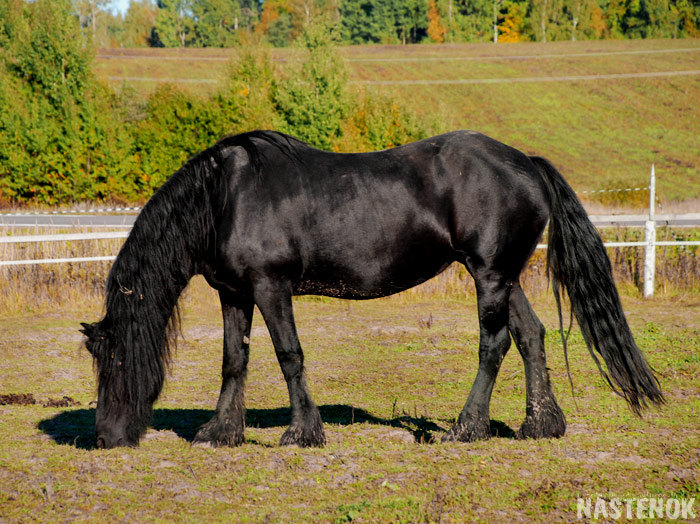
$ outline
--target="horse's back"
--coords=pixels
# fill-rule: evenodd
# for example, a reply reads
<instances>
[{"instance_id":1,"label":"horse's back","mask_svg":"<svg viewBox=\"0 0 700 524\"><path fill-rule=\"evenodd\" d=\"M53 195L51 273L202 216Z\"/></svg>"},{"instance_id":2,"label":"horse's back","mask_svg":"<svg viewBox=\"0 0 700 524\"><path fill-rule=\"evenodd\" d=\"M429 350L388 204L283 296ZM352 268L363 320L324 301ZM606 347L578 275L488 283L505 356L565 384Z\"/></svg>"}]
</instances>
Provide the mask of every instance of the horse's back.
<instances>
[{"instance_id":1,"label":"horse's back","mask_svg":"<svg viewBox=\"0 0 700 524\"><path fill-rule=\"evenodd\" d=\"M537 183L530 173L533 169L526 155L477 133L460 130L380 152L353 154L328 153L296 142L292 152L279 151L275 145L261 143L262 167L247 178L238 176L236 187L229 187L231 204L220 249L239 275L252 268L257 272L273 271L293 282L296 292L359 298L387 295L411 287L432 277L454 261L483 260L501 256L507 245L523 238L523 229L544 228L542 214L533 203L537 198ZM525 236L537 237L539 232Z\"/></svg>"}]
</instances>

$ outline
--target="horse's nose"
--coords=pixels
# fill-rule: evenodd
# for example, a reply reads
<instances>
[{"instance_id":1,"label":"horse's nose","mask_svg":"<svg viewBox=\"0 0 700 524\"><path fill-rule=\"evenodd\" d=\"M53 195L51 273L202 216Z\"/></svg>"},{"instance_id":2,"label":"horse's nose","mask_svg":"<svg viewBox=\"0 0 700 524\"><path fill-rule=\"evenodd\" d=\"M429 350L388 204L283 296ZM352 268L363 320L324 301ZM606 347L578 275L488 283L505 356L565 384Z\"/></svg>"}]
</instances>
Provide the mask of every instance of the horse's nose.
<instances>
[{"instance_id":1,"label":"horse's nose","mask_svg":"<svg viewBox=\"0 0 700 524\"><path fill-rule=\"evenodd\" d=\"M99 449L110 449L116 447L123 446L127 445L126 439L122 436L110 436L106 434L102 433L97 435L96 442L96 447Z\"/></svg>"}]
</instances>

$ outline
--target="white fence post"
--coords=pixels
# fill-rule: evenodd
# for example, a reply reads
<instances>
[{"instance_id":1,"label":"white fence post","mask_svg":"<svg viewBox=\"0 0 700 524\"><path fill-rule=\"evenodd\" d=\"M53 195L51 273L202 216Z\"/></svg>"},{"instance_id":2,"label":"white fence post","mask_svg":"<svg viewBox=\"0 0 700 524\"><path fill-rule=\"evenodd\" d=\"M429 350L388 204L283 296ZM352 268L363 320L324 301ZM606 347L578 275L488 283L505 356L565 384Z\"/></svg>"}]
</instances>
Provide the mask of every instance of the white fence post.
<instances>
[{"instance_id":1,"label":"white fence post","mask_svg":"<svg viewBox=\"0 0 700 524\"><path fill-rule=\"evenodd\" d=\"M646 244L645 249L644 272L644 281L643 294L645 298L649 298L653 297L654 287L656 247L655 214L655 173L654 164L652 164L651 169L649 188L649 217L645 224L645 240Z\"/></svg>"}]
</instances>

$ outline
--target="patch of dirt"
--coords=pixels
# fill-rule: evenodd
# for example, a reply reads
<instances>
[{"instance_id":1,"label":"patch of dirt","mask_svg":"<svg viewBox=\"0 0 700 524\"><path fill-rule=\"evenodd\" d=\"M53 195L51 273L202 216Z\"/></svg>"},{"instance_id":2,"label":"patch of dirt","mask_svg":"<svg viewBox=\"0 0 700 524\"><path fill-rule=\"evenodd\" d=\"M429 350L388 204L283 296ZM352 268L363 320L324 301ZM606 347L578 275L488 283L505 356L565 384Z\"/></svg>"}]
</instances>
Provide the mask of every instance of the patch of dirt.
<instances>
[{"instance_id":1,"label":"patch of dirt","mask_svg":"<svg viewBox=\"0 0 700 524\"><path fill-rule=\"evenodd\" d=\"M27 394L21 393L23 394L0 394L0 405L32 405L37 403L32 393Z\"/></svg>"},{"instance_id":2,"label":"patch of dirt","mask_svg":"<svg viewBox=\"0 0 700 524\"><path fill-rule=\"evenodd\" d=\"M622 462L639 465L653 464L653 461L647 458L636 455L623 455L617 454L612 451L597 451L575 450L567 450L566 457L570 460L583 462L587 464L597 464L603 462Z\"/></svg>"},{"instance_id":3,"label":"patch of dirt","mask_svg":"<svg viewBox=\"0 0 700 524\"><path fill-rule=\"evenodd\" d=\"M691 398L695 398L697 396L697 392L694 390L676 387L671 390L666 392L666 396L667 395L671 397L678 398L683 400Z\"/></svg>"},{"instance_id":4,"label":"patch of dirt","mask_svg":"<svg viewBox=\"0 0 700 524\"><path fill-rule=\"evenodd\" d=\"M568 513L556 507L558 501L561 497L563 493L567 493L580 491L584 486L583 482L577 479L566 479L562 481L554 481L545 477L539 485L520 492L520 494L514 499L518 504L532 510L543 511L547 511L547 520L553 522L558 522L573 521Z\"/></svg>"},{"instance_id":5,"label":"patch of dirt","mask_svg":"<svg viewBox=\"0 0 700 524\"><path fill-rule=\"evenodd\" d=\"M26 342L39 343L53 343L57 341L63 342L80 343L86 338L76 328L54 327L40 330L22 330L22 340Z\"/></svg>"},{"instance_id":6,"label":"patch of dirt","mask_svg":"<svg viewBox=\"0 0 700 524\"><path fill-rule=\"evenodd\" d=\"M0 405L34 405L38 403L36 399L32 393L20 393L18 394L0 394ZM81 403L69 396L64 396L60 399L50 398L40 404L44 407L68 407L81 405Z\"/></svg>"},{"instance_id":7,"label":"patch of dirt","mask_svg":"<svg viewBox=\"0 0 700 524\"><path fill-rule=\"evenodd\" d=\"M189 341L206 340L215 340L223 337L223 332L220 327L200 326L193 326L195 327L190 327L183 331L183 335L184 339Z\"/></svg>"},{"instance_id":8,"label":"patch of dirt","mask_svg":"<svg viewBox=\"0 0 700 524\"><path fill-rule=\"evenodd\" d=\"M416 440L415 436L409 431L396 428L380 427L368 426L366 427L358 427L357 432L359 434L370 436L377 439L396 443L415 444Z\"/></svg>"},{"instance_id":9,"label":"patch of dirt","mask_svg":"<svg viewBox=\"0 0 700 524\"><path fill-rule=\"evenodd\" d=\"M686 482L690 481L697 482L700 480L700 470L692 468L680 468L672 467L666 474L666 479L671 480L675 480L681 482Z\"/></svg>"},{"instance_id":10,"label":"patch of dirt","mask_svg":"<svg viewBox=\"0 0 700 524\"><path fill-rule=\"evenodd\" d=\"M370 333L377 335L391 335L398 334L415 333L419 331L419 328L411 326L402 326L374 326L370 328Z\"/></svg>"},{"instance_id":11,"label":"patch of dirt","mask_svg":"<svg viewBox=\"0 0 700 524\"><path fill-rule=\"evenodd\" d=\"M591 428L579 423L567 423L566 431L566 435L568 436L582 434L587 435L595 433Z\"/></svg>"},{"instance_id":12,"label":"patch of dirt","mask_svg":"<svg viewBox=\"0 0 700 524\"><path fill-rule=\"evenodd\" d=\"M308 472L312 472L316 473L321 471L330 466L332 462L331 458L321 455L309 455L304 457L303 462L303 469Z\"/></svg>"},{"instance_id":13,"label":"patch of dirt","mask_svg":"<svg viewBox=\"0 0 700 524\"><path fill-rule=\"evenodd\" d=\"M171 430L157 430L150 428L143 437L143 441L158 440L175 439L179 438L177 434Z\"/></svg>"},{"instance_id":14,"label":"patch of dirt","mask_svg":"<svg viewBox=\"0 0 700 524\"><path fill-rule=\"evenodd\" d=\"M251 338L254 337L260 337L269 336L268 331L266 327L258 326L256 327L252 327L251 332Z\"/></svg>"},{"instance_id":15,"label":"patch of dirt","mask_svg":"<svg viewBox=\"0 0 700 524\"><path fill-rule=\"evenodd\" d=\"M64 369L59 370L53 373L53 380L74 380L78 379L81 375L77 371L70 369L71 370Z\"/></svg>"},{"instance_id":16,"label":"patch of dirt","mask_svg":"<svg viewBox=\"0 0 700 524\"><path fill-rule=\"evenodd\" d=\"M46 402L42 403L42 407L65 407L78 406L82 404L69 396L64 396L60 399L49 398Z\"/></svg>"}]
</instances>

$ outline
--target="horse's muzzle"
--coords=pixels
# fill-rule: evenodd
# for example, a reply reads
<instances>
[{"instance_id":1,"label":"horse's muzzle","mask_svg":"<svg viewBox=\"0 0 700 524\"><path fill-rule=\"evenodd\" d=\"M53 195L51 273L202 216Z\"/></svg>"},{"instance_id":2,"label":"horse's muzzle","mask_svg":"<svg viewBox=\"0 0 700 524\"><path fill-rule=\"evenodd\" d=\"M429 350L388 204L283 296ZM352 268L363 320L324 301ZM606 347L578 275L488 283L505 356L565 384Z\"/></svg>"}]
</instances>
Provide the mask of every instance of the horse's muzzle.
<instances>
[{"instance_id":1,"label":"horse's muzzle","mask_svg":"<svg viewBox=\"0 0 700 524\"><path fill-rule=\"evenodd\" d=\"M96 432L96 447L99 449L110 449L116 447L120 447L124 446L129 447L134 447L138 444L130 442L126 435L126 433L118 428L105 425L100 425Z\"/></svg>"}]
</instances>

